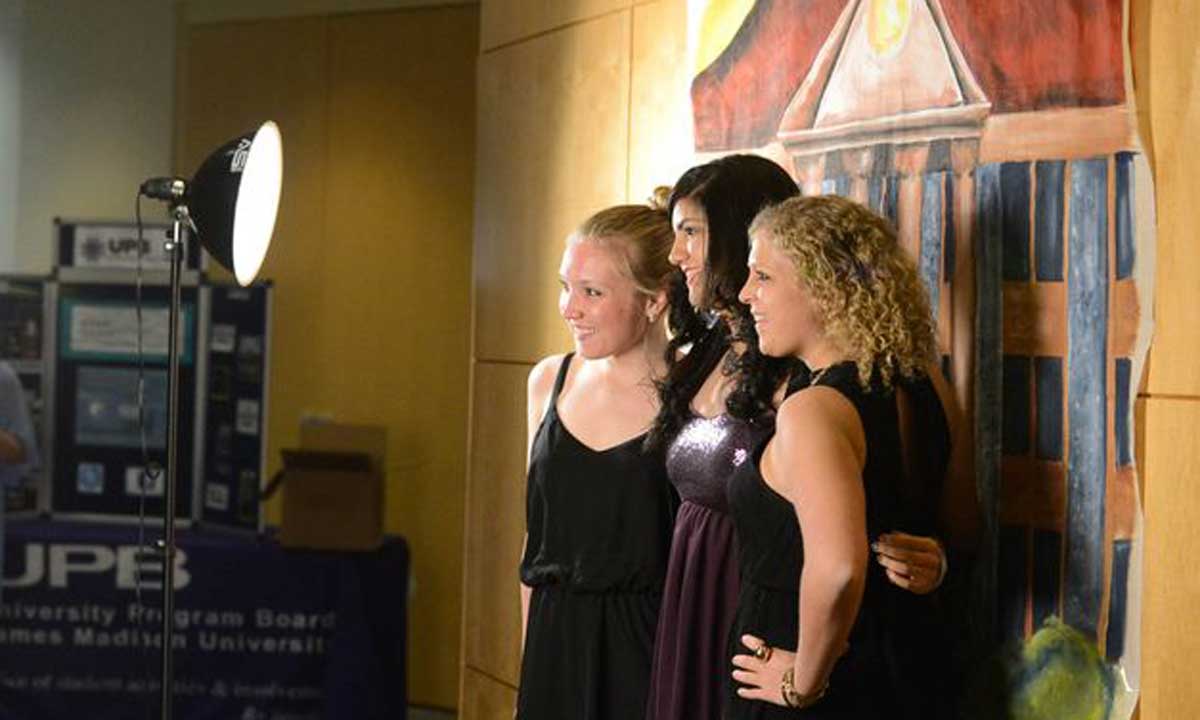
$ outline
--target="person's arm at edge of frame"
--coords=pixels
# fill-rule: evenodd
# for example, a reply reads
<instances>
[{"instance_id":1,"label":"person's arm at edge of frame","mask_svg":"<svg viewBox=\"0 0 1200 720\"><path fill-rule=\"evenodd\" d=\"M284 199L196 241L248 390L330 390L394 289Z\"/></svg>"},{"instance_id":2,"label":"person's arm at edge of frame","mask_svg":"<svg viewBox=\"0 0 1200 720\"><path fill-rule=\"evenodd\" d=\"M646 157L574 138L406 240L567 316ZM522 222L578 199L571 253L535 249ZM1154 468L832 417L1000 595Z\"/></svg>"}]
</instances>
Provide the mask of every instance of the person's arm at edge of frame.
<instances>
[{"instance_id":1,"label":"person's arm at edge of frame","mask_svg":"<svg viewBox=\"0 0 1200 720\"><path fill-rule=\"evenodd\" d=\"M25 399L23 388L16 375L6 363L0 363L0 464L11 465L20 465L31 461L35 453L27 445L32 439L23 439L22 433L31 433L28 412L24 405Z\"/></svg>"},{"instance_id":2,"label":"person's arm at edge of frame","mask_svg":"<svg viewBox=\"0 0 1200 720\"><path fill-rule=\"evenodd\" d=\"M25 463L28 456L24 444L17 435L0 427L0 463L10 465L19 465Z\"/></svg>"}]
</instances>

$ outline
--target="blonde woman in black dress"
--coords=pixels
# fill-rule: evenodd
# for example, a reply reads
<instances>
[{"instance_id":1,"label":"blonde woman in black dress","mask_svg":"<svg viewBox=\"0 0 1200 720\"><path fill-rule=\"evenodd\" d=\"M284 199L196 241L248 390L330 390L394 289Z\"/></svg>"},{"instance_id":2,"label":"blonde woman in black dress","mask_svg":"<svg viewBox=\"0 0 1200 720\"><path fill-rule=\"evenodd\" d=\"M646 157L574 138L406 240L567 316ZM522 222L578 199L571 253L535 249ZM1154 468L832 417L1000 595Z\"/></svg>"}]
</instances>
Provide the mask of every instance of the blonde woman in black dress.
<instances>
[{"instance_id":1,"label":"blonde woman in black dress","mask_svg":"<svg viewBox=\"0 0 1200 720\"><path fill-rule=\"evenodd\" d=\"M921 653L898 642L893 630L906 620L895 615L905 593L890 582L883 566L870 562L869 542L883 531L904 525L905 465L895 391L900 380L913 381L934 364L936 346L929 301L912 261L901 251L890 224L862 206L837 196L792 198L759 214L751 227L750 273L740 297L751 309L763 354L801 359L811 370L810 386L788 397L778 409L775 434L757 446L730 480L729 499L741 549L742 586L729 651L733 663L725 717L729 720L806 717L871 719L898 715L907 683L919 681Z\"/></svg>"},{"instance_id":2,"label":"blonde woman in black dress","mask_svg":"<svg viewBox=\"0 0 1200 720\"><path fill-rule=\"evenodd\" d=\"M530 373L528 388L529 457L526 544L520 569L524 649L517 709L518 720L637 719L644 715L653 641L677 500L666 478L662 455L643 451L644 438L659 408L654 383L664 370L666 288L672 269L667 259L673 237L666 211L657 203L653 206L626 205L603 210L585 221L568 240L560 268L560 311L573 336L575 352L543 358Z\"/></svg>"}]
</instances>

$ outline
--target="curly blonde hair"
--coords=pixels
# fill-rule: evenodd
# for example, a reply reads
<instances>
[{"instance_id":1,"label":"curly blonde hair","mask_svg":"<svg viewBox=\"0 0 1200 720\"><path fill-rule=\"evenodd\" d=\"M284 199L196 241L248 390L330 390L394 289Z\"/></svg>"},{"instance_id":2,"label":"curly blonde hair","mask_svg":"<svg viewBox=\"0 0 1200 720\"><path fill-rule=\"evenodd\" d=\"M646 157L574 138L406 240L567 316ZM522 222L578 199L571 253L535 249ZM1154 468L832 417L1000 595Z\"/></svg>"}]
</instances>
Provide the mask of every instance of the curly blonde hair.
<instances>
[{"instance_id":1,"label":"curly blonde hair","mask_svg":"<svg viewBox=\"0 0 1200 720\"><path fill-rule=\"evenodd\" d=\"M766 238L789 257L831 340L856 363L861 384L868 388L875 373L886 388L891 386L897 375L911 378L935 361L937 351L935 329L927 291L913 262L900 246L894 229L886 220L859 204L838 196L795 197L759 212L749 230L754 239Z\"/></svg>"}]
</instances>

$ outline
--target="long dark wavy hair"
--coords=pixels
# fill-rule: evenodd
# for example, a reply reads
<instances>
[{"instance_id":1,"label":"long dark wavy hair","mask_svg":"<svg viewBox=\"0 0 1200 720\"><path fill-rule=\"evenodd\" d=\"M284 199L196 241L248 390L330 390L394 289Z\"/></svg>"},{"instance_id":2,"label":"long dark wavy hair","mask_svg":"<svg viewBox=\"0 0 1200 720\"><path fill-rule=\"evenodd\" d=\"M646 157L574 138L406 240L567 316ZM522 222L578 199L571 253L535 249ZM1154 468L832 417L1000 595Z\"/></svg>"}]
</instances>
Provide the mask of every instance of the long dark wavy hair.
<instances>
[{"instance_id":1,"label":"long dark wavy hair","mask_svg":"<svg viewBox=\"0 0 1200 720\"><path fill-rule=\"evenodd\" d=\"M687 170L676 182L667 203L668 214L684 197L696 201L706 212L708 231L705 274L705 292L698 309L691 306L682 272L677 272L669 291L669 326L673 334L666 350L667 375L658 385L661 406L646 443L651 448L663 448L691 417L691 402L703 383L722 360L733 341L743 342L746 351L725 361L722 371L738 378L726 404L731 416L753 419L770 410L775 389L796 369L794 361L766 357L758 351L758 338L749 309L736 299L746 280L749 248L748 226L760 210L799 194L799 189L787 172L774 162L755 155L728 155ZM679 349L691 345L689 352L680 357Z\"/></svg>"}]
</instances>

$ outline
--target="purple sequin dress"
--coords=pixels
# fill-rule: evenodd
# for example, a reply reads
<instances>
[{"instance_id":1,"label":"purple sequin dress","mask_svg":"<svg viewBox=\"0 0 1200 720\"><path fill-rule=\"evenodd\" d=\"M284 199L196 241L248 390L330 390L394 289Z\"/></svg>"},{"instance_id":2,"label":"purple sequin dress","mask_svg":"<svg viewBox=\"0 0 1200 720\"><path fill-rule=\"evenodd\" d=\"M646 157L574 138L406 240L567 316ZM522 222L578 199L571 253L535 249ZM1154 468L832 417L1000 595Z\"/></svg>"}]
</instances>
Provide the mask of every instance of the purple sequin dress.
<instances>
[{"instance_id":1,"label":"purple sequin dress","mask_svg":"<svg viewBox=\"0 0 1200 720\"><path fill-rule=\"evenodd\" d=\"M726 651L729 631L733 624L739 590L737 548L734 527L726 497L726 484L735 469L748 459L749 451L774 429L773 416L749 423L723 414L713 418L693 416L668 448L666 463L669 478L683 500L676 517L654 647L647 720L717 720L721 711L723 678L732 669Z\"/></svg>"}]
</instances>

